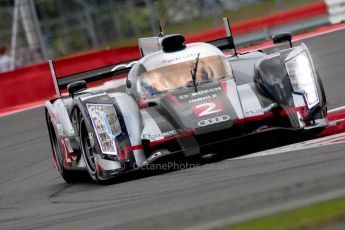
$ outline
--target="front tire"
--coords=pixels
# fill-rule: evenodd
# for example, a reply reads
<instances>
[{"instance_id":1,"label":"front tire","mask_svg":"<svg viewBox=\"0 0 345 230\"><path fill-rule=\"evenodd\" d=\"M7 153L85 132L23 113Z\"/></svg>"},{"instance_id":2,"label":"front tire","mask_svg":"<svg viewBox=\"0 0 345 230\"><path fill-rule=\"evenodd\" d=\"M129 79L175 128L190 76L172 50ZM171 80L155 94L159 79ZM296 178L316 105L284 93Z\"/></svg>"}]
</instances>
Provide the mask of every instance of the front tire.
<instances>
[{"instance_id":1,"label":"front tire","mask_svg":"<svg viewBox=\"0 0 345 230\"><path fill-rule=\"evenodd\" d=\"M318 82L322 97L323 97L323 102L322 106L325 106L325 109L321 112L321 116L325 118L326 116L327 118L327 99L322 80L318 72L317 73L317 78Z\"/></svg>"},{"instance_id":2,"label":"front tire","mask_svg":"<svg viewBox=\"0 0 345 230\"><path fill-rule=\"evenodd\" d=\"M96 156L95 158L96 151L94 146L92 146L92 140L91 140L89 135L90 131L89 131L85 122L84 118L82 118L80 122L80 128L79 130L81 147L81 151L83 155L87 170L90 176L93 180L98 182L99 180L97 174L97 169Z\"/></svg>"}]
</instances>

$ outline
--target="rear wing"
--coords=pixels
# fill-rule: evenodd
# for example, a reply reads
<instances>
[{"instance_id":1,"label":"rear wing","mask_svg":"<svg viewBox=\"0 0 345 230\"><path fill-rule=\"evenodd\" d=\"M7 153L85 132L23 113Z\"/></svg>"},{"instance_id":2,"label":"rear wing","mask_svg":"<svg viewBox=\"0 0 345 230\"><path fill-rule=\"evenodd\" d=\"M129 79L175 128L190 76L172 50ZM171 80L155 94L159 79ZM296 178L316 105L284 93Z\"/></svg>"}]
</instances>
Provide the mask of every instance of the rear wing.
<instances>
[{"instance_id":1,"label":"rear wing","mask_svg":"<svg viewBox=\"0 0 345 230\"><path fill-rule=\"evenodd\" d=\"M61 98L61 90L67 89L67 85L74 82L82 80L86 81L88 83L97 81L111 77L113 77L127 73L128 73L133 66L139 59L135 59L120 63L111 65L91 70L85 71L78 73L66 76L60 77L57 76L56 73L53 60L49 60L49 64L52 77L57 97ZM228 50L233 50L235 55L237 55L237 53L233 38L230 24L228 18L223 18L223 21L226 32L226 37L206 42L218 47L221 51ZM149 49L147 52L151 52Z\"/></svg>"},{"instance_id":2,"label":"rear wing","mask_svg":"<svg viewBox=\"0 0 345 230\"><path fill-rule=\"evenodd\" d=\"M67 89L67 85L74 82L78 81L83 80L87 83L93 82L112 77L128 73L133 66L139 59L132 60L121 63L98 68L74 74L61 77L56 76L56 71L54 65L54 61L49 59L49 65L57 97L61 97L61 90Z\"/></svg>"},{"instance_id":3,"label":"rear wing","mask_svg":"<svg viewBox=\"0 0 345 230\"><path fill-rule=\"evenodd\" d=\"M234 54L237 55L237 52L233 37L231 28L230 23L228 18L223 18L223 22L226 32L226 37L214 40L207 42L217 47L221 50L223 51L226 50L233 50Z\"/></svg>"},{"instance_id":4,"label":"rear wing","mask_svg":"<svg viewBox=\"0 0 345 230\"><path fill-rule=\"evenodd\" d=\"M141 56L142 57L143 57L152 53L163 49L162 43L166 38L166 36L158 36L156 37L151 37L139 38L138 41L139 48ZM233 50L235 55L237 54L237 53L232 34L230 23L228 19L229 18L223 18L223 22L226 32L226 37L210 41L207 42L217 47L223 51L228 50ZM161 26L160 29L161 31Z\"/></svg>"}]
</instances>

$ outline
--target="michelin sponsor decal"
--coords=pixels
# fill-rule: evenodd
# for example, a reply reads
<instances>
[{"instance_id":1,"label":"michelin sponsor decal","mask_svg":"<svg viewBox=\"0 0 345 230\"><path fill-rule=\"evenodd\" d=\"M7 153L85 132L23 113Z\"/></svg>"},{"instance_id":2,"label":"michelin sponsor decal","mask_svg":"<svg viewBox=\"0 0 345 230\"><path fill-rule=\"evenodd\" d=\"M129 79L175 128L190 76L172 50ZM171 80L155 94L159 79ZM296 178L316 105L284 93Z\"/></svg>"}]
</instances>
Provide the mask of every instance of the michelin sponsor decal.
<instances>
[{"instance_id":1,"label":"michelin sponsor decal","mask_svg":"<svg viewBox=\"0 0 345 230\"><path fill-rule=\"evenodd\" d=\"M150 133L143 134L143 138L146 139L155 140L161 138L165 138L173 136L177 134L177 131L175 130L169 130L171 131L164 132L160 134L161 133L152 134L148 134Z\"/></svg>"}]
</instances>

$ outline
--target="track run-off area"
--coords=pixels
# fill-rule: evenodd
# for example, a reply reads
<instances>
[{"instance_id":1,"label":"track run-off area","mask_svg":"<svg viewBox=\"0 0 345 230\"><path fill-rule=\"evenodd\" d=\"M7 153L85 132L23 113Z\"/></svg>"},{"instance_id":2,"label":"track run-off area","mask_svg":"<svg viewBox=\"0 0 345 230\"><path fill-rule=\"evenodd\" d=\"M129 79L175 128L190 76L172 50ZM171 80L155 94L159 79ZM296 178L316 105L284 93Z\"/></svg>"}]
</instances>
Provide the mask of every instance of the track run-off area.
<instances>
[{"instance_id":1,"label":"track run-off area","mask_svg":"<svg viewBox=\"0 0 345 230\"><path fill-rule=\"evenodd\" d=\"M43 106L1 117L0 124L0 229L167 229L205 229L303 205L345 195L345 137L343 120L345 113L343 109L336 109L345 105L345 29L332 32L300 40L308 46L324 84L330 112L330 126L320 138L258 152L243 156L209 163L193 168L146 176L127 177L116 183L104 186L88 181L75 184L66 184L54 169L51 159L51 149L45 123Z\"/></svg>"}]
</instances>

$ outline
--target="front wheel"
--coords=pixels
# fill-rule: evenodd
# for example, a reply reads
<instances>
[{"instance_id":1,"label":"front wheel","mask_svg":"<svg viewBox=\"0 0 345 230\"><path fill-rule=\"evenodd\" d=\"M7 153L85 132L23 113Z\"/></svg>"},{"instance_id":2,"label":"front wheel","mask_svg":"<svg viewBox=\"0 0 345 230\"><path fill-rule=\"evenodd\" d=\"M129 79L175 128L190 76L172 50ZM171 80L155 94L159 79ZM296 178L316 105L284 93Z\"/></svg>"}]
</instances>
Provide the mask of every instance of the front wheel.
<instances>
[{"instance_id":1,"label":"front wheel","mask_svg":"<svg viewBox=\"0 0 345 230\"><path fill-rule=\"evenodd\" d=\"M83 155L87 170L90 176L94 181L98 181L97 170L97 166L95 154L96 154L95 147L91 144L93 140L90 139L93 138L89 136L89 131L85 123L84 117L83 119L82 117L80 124L80 132L81 151Z\"/></svg>"},{"instance_id":2,"label":"front wheel","mask_svg":"<svg viewBox=\"0 0 345 230\"><path fill-rule=\"evenodd\" d=\"M327 101L326 94L325 92L323 83L321 78L318 72L317 71L317 76L318 84L321 92L322 100L323 98L321 106L325 108L320 112L320 116L322 116L319 118L326 118L327 116Z\"/></svg>"}]
</instances>

